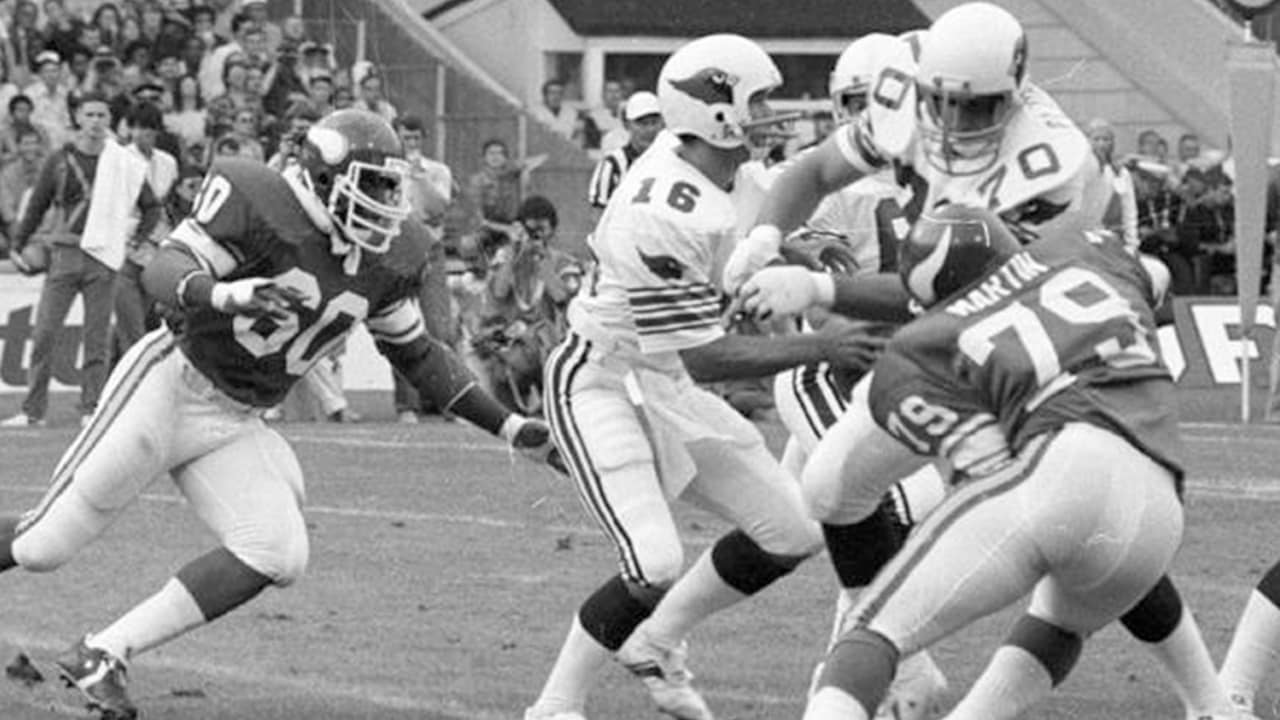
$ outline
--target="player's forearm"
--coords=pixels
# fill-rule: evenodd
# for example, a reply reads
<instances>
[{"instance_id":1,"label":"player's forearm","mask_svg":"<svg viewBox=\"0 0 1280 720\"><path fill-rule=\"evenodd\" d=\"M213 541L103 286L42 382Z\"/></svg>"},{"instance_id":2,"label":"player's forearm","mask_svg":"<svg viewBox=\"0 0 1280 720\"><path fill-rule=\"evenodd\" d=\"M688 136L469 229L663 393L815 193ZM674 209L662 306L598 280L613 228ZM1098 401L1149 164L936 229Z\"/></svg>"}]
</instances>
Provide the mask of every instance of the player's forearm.
<instances>
[{"instance_id":1,"label":"player's forearm","mask_svg":"<svg viewBox=\"0 0 1280 720\"><path fill-rule=\"evenodd\" d=\"M437 407L453 413L497 436L511 413L478 384L475 377L454 351L438 341L423 335L411 342L403 344L379 342L377 348L405 378L409 380L421 395L427 398Z\"/></svg>"},{"instance_id":2,"label":"player's forearm","mask_svg":"<svg viewBox=\"0 0 1280 720\"><path fill-rule=\"evenodd\" d=\"M141 278L143 287L147 294L161 304L171 307L207 307L212 305L213 288L216 282L212 275L205 271L195 259L185 252L171 246L160 248L144 270Z\"/></svg>"},{"instance_id":3,"label":"player's forearm","mask_svg":"<svg viewBox=\"0 0 1280 720\"><path fill-rule=\"evenodd\" d=\"M736 335L723 336L708 344L683 350L680 353L687 370L694 379L700 382L708 382L769 376L792 367L826 360L830 349L828 342L820 336L804 334L779 337Z\"/></svg>"},{"instance_id":4,"label":"player's forearm","mask_svg":"<svg viewBox=\"0 0 1280 720\"><path fill-rule=\"evenodd\" d=\"M846 316L859 319L886 322L906 322L912 318L909 308L910 297L899 276L893 273L857 276L833 275L835 288L834 301L830 310Z\"/></svg>"},{"instance_id":5,"label":"player's forearm","mask_svg":"<svg viewBox=\"0 0 1280 720\"><path fill-rule=\"evenodd\" d=\"M784 235L801 226L813 213L828 190L823 182L821 165L816 152L801 157L781 174L773 184L763 202L756 224L777 227Z\"/></svg>"}]
</instances>

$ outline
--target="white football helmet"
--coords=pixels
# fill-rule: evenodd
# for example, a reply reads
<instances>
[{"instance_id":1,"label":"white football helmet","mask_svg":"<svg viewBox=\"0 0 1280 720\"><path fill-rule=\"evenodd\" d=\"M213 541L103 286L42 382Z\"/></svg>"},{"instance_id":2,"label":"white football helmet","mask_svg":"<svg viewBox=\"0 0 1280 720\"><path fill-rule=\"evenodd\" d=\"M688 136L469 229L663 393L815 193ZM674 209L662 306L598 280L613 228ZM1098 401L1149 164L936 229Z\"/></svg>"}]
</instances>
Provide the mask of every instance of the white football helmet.
<instances>
[{"instance_id":1,"label":"white football helmet","mask_svg":"<svg viewBox=\"0 0 1280 720\"><path fill-rule=\"evenodd\" d=\"M958 6L940 16L930 28L927 41L923 46L917 70L917 92L920 133L927 160L938 169L952 175L969 175L982 172L995 165L1005 126L1015 111L1026 72L1027 46L1025 34L1020 24L1010 13L990 3L974 2Z\"/></svg>"},{"instance_id":2,"label":"white football helmet","mask_svg":"<svg viewBox=\"0 0 1280 720\"><path fill-rule=\"evenodd\" d=\"M778 122L765 105L756 105L753 112L751 99L759 93L766 93L782 84L781 73L773 61L757 43L738 35L718 34L703 37L682 46L665 63L660 74L657 92L666 128L677 136L693 135L719 148L730 149L747 145L749 130Z\"/></svg>"},{"instance_id":3,"label":"white football helmet","mask_svg":"<svg viewBox=\"0 0 1280 720\"><path fill-rule=\"evenodd\" d=\"M833 104L833 113L837 123L848 122L867 105L867 96L871 91L883 63L882 57L893 51L894 46L902 41L896 37L881 33L871 33L852 42L839 56L829 79L829 95Z\"/></svg>"}]
</instances>

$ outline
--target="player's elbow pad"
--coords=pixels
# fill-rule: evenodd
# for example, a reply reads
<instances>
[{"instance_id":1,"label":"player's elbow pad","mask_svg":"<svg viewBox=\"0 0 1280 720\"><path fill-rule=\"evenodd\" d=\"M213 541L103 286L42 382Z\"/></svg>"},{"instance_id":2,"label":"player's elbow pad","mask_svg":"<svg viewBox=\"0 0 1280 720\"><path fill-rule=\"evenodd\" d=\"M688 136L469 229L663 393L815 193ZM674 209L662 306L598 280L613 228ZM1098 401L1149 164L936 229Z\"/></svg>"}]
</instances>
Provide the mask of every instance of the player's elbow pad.
<instances>
[{"instance_id":1,"label":"player's elbow pad","mask_svg":"<svg viewBox=\"0 0 1280 720\"><path fill-rule=\"evenodd\" d=\"M191 272L201 270L200 265L192 258L182 251L171 247L162 247L145 267L141 276L142 286L148 295L163 304L175 307L180 304L177 295L177 289L182 279Z\"/></svg>"}]
</instances>

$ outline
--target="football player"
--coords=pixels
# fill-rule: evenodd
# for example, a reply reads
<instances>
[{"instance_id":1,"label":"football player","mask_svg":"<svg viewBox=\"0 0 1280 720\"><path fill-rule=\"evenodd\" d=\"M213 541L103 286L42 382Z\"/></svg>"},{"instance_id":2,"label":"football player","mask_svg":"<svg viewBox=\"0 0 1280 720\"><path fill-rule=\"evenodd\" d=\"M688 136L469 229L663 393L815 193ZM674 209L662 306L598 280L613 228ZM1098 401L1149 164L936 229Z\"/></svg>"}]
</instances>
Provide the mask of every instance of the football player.
<instances>
[{"instance_id":1,"label":"football player","mask_svg":"<svg viewBox=\"0 0 1280 720\"><path fill-rule=\"evenodd\" d=\"M912 297L929 311L897 333L877 364L866 402L853 405L844 423L858 451L856 461L839 461L849 491L826 513L853 520L870 515L889 484L925 456L947 460L958 487L917 529L859 600L830 656L804 717L870 719L891 679L897 661L1033 591L1031 606L972 691L948 718L1014 718L1068 674L1086 637L1135 606L1163 575L1182 540L1181 449L1175 411L1166 403L1174 384L1156 349L1152 285L1141 263L1114 244L1084 232L1059 231L1026 249L991 211L952 204L922 217L902 251L899 272ZM1023 653L1046 660L1042 672L1009 677L1005 668Z\"/></svg>"},{"instance_id":2,"label":"football player","mask_svg":"<svg viewBox=\"0 0 1280 720\"><path fill-rule=\"evenodd\" d=\"M911 190L897 185L889 168L862 178L824 198L803 229L789 237L783 248L788 254L801 253L815 266L848 275L895 271L899 238L910 228L903 209L911 201ZM796 479L820 440L848 406L853 386L865 373L865 368L838 368L824 362L790 369L776 375L774 386L775 407L790 436L784 449L782 464ZM862 588L899 545L916 519L925 516L941 499L945 489L941 477L931 464L894 486L877 512L882 523L884 547L864 564L838 566L842 589L838 597L833 637L858 588ZM897 54L903 40L875 32L855 40L839 55L828 84L835 119L841 126L854 121L867 105L869 92L881 66ZM927 651L909 657L886 701L886 711L903 720L911 720L926 713L945 689L947 683ZM860 322L814 307L805 313L804 327ZM887 337L895 325L879 325L874 330Z\"/></svg>"},{"instance_id":3,"label":"football player","mask_svg":"<svg viewBox=\"0 0 1280 720\"><path fill-rule=\"evenodd\" d=\"M749 154L749 135L776 121L765 97L783 81L777 67L756 43L736 35L712 35L688 43L666 60L656 90L665 122L677 143L655 143L629 171L610 200L589 243L598 260L596 274L569 306L569 336L550 356L546 369L546 415L586 507L618 548L620 570L582 603L542 693L524 716L530 720L581 720L587 694L599 670L611 655L640 677L663 713L685 720L711 719L710 709L692 686L684 660L685 636L698 621L755 593L784 576L822 545L818 526L806 517L797 485L768 451L758 430L719 397L697 386L696 381L769 376L787 367L841 357L850 362L867 361L877 346L860 333L769 337L725 334L717 273L735 236L736 213L727 189ZM684 573L684 550L669 504L678 497L711 511L739 527L722 537Z\"/></svg>"},{"instance_id":4,"label":"football player","mask_svg":"<svg viewBox=\"0 0 1280 720\"><path fill-rule=\"evenodd\" d=\"M406 218L408 207L401 192L405 176L399 141L389 124L371 112L347 110L331 114L309 129L298 165L285 176L245 159L220 160L211 167L191 213L172 232L142 276L147 292L174 311L173 327L153 331L129 350L109 379L101 406L55 467L50 490L32 511L2 523L0 570L18 567L43 573L61 566L101 533L153 480L167 473L221 545L181 568L161 589L102 630L85 636L58 664L63 675L109 718L133 718L137 710L125 690L127 660L239 607L270 586L287 586L301 575L308 561L308 536L302 512L303 478L292 448L260 418L358 322L364 322L383 354L424 396L535 457L546 460L552 451L547 426L511 413L480 389L454 353L425 334L414 293L423 269L425 228Z\"/></svg>"},{"instance_id":5,"label":"football player","mask_svg":"<svg viewBox=\"0 0 1280 720\"><path fill-rule=\"evenodd\" d=\"M975 204L998 212L1023 241L1064 228L1100 221L1082 216L1083 184L1092 177L1087 140L1046 93L1025 80L1026 40L1019 22L1006 11L987 2L962 3L939 17L926 33L908 35L894 58L878 72L868 107L857 122L840 129L818 149L798 159L772 186L755 227L726 263L725 288L735 292L742 281L777 255L780 238L802 223L825 195L879 168L892 167L898 180L914 189L906 216L950 203ZM1162 662L1191 713L1220 706L1221 694L1197 627L1171 582L1164 578L1122 622ZM843 313L875 319L906 319L910 297L894 273L854 278L818 273L789 273L797 268L772 268L751 277L748 305L757 311L781 313L817 302ZM858 552L881 533L872 527L824 528L835 566L860 564ZM834 455L860 452L836 424L822 440ZM836 497L842 492L840 475L832 467L825 477L829 487L813 489L816 494ZM1144 258L1147 271L1167 277L1165 269Z\"/></svg>"}]
</instances>

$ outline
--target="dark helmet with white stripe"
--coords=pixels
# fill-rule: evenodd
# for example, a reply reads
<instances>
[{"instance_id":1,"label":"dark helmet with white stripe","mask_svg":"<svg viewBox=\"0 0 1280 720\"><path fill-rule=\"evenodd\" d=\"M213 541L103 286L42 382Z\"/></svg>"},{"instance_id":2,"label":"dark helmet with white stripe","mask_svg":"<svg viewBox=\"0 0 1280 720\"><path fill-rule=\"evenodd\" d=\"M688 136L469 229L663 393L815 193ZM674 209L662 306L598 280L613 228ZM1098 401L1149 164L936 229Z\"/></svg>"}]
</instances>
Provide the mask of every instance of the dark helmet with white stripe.
<instances>
[{"instance_id":1,"label":"dark helmet with white stripe","mask_svg":"<svg viewBox=\"0 0 1280 720\"><path fill-rule=\"evenodd\" d=\"M1021 246L997 215L986 208L950 204L935 211L922 215L899 250L899 273L909 293L925 307L936 304L983 276L993 268L1019 251Z\"/></svg>"}]
</instances>

